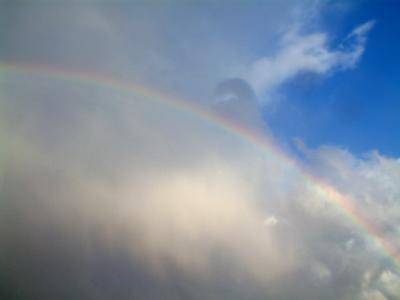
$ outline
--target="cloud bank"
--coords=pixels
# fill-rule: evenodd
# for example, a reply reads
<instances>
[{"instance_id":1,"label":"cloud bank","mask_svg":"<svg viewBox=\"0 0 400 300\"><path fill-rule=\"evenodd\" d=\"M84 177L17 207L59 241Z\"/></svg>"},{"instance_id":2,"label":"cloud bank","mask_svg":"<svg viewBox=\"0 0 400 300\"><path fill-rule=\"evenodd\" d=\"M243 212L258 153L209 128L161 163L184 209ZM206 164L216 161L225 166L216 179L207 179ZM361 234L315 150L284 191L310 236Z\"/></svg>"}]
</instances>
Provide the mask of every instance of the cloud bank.
<instances>
[{"instance_id":1,"label":"cloud bank","mask_svg":"<svg viewBox=\"0 0 400 300\"><path fill-rule=\"evenodd\" d=\"M153 97L146 97L72 79L67 80L35 72L2 70L0 112L0 132L2 147L0 154L0 298L9 299L341 299L398 299L400 282L399 271L371 238L322 195L316 192L301 172L267 149L255 145L246 139L194 113L172 107ZM237 78L221 80L228 72L223 66L232 61L224 54L233 52L230 42L213 43L201 13L186 21L192 27L172 22L180 14L172 8L130 7L126 9L105 10L103 6L43 7L10 5L5 11L14 12L1 21L15 26L3 35L7 46L1 49L1 60L38 63L73 69L78 66L122 78L136 79L162 91L171 90L203 100L205 106L241 127L263 134L267 143L279 147L263 121L257 107L255 94L247 83ZM385 238L398 247L399 217L399 159L381 156L377 151L360 158L333 145L310 149L303 146L301 167L348 197L382 232ZM269 79L264 68L249 69L266 91L302 71L322 73L354 66L362 54L371 22L355 28L342 43L344 48L330 49L326 33L304 34L293 32L282 39L282 50L273 58L261 59L256 65L276 68L279 79ZM143 13L150 21L155 17L178 33L178 39L139 14ZM286 5L264 9L272 16L289 14ZM198 28L196 42L185 45L187 36L184 28ZM189 64L190 58L202 56L206 62L203 69ZM207 74L222 81L216 87L204 78L199 74ZM210 85L209 98L196 92ZM197 40L212 47L199 51Z\"/></svg>"},{"instance_id":2,"label":"cloud bank","mask_svg":"<svg viewBox=\"0 0 400 300\"><path fill-rule=\"evenodd\" d=\"M16 76L11 76L2 105L6 108L7 150L3 155L1 236L3 271L3 294L9 296L19 290L22 297L32 293L46 300L68 292L78 298L143 297L159 299L167 295L172 298L203 297L211 298L234 297L241 299L283 298L318 299L394 299L400 278L397 271L371 239L323 196L312 190L303 175L265 149L261 149L214 125L187 113L138 96L89 89L53 79L46 87L48 80L30 78L27 82L20 78L18 89L13 86ZM397 201L400 191L396 183L400 173L400 165L397 159L383 157L376 152L362 159L336 147L323 147L314 150L303 148L309 171L338 189L382 229L386 239L398 244L399 216ZM56 97L61 88L73 94ZM55 287L50 289L45 283L49 280ZM37 86L46 86L38 93ZM274 138L266 136L271 144Z\"/></svg>"}]
</instances>

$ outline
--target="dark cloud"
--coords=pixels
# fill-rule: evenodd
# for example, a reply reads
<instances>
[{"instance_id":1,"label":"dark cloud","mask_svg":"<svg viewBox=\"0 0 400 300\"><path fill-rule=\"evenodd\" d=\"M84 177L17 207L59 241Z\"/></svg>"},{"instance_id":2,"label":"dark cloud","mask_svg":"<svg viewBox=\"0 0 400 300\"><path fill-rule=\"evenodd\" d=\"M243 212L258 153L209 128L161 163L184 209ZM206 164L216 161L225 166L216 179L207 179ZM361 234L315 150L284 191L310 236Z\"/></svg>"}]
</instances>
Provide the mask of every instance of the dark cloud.
<instances>
[{"instance_id":1,"label":"dark cloud","mask_svg":"<svg viewBox=\"0 0 400 300\"><path fill-rule=\"evenodd\" d=\"M212 108L214 110L219 114L224 117L243 126L255 131L265 132L266 128L261 116L256 96L252 88L245 80L238 78L233 78L231 79L227 79L218 84L215 89L214 96L215 99Z\"/></svg>"}]
</instances>

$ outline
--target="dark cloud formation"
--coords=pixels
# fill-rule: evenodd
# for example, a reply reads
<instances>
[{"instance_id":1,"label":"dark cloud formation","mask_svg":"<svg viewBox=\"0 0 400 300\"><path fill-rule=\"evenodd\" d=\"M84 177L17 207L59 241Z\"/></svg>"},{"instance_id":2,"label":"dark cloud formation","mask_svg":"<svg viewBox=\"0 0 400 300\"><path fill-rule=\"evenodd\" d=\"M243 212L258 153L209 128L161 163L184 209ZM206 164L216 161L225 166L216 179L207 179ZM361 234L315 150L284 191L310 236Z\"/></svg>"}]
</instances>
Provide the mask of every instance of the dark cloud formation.
<instances>
[{"instance_id":1,"label":"dark cloud formation","mask_svg":"<svg viewBox=\"0 0 400 300\"><path fill-rule=\"evenodd\" d=\"M215 89L214 96L215 99L213 104L212 109L222 116L232 120L232 122L240 123L244 126L255 131L265 131L266 127L262 120L256 96L250 85L242 79L238 78L232 78L219 83Z\"/></svg>"}]
</instances>

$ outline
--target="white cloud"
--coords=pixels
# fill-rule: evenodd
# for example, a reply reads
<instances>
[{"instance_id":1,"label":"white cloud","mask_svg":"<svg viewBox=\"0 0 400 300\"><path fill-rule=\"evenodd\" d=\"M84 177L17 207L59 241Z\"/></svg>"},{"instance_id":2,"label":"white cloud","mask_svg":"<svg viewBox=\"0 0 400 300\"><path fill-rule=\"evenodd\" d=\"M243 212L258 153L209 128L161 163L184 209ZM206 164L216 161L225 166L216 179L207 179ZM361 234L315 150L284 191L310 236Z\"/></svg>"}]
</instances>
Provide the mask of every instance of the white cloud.
<instances>
[{"instance_id":1,"label":"white cloud","mask_svg":"<svg viewBox=\"0 0 400 300\"><path fill-rule=\"evenodd\" d=\"M258 94L262 94L270 92L277 87L302 72L311 72L319 74L324 74L336 70L344 70L354 67L358 62L364 51L368 33L374 25L375 21L369 21L357 27L344 39L342 44L336 48L329 47L329 37L327 33L323 32L319 32L307 34L302 34L297 27L287 32L282 38L277 54L273 56L260 58L251 65L243 76L252 84Z\"/></svg>"},{"instance_id":2,"label":"white cloud","mask_svg":"<svg viewBox=\"0 0 400 300\"><path fill-rule=\"evenodd\" d=\"M360 299L363 300L367 300L384 299L382 300L391 299L399 299L400 291L400 278L398 274L386 269L382 270L374 274L370 272L366 272L363 279L362 288Z\"/></svg>"},{"instance_id":3,"label":"white cloud","mask_svg":"<svg viewBox=\"0 0 400 300\"><path fill-rule=\"evenodd\" d=\"M264 225L267 226L273 226L277 225L279 221L276 217L272 215L273 216L270 216L264 219Z\"/></svg>"},{"instance_id":4,"label":"white cloud","mask_svg":"<svg viewBox=\"0 0 400 300\"><path fill-rule=\"evenodd\" d=\"M381 273L378 283L380 285L381 289L392 297L397 297L400 293L400 276L394 273L389 270L386 270Z\"/></svg>"},{"instance_id":5,"label":"white cloud","mask_svg":"<svg viewBox=\"0 0 400 300\"><path fill-rule=\"evenodd\" d=\"M387 300L387 299L380 291L376 290L367 290L369 291L364 291L360 299L361 300Z\"/></svg>"}]
</instances>

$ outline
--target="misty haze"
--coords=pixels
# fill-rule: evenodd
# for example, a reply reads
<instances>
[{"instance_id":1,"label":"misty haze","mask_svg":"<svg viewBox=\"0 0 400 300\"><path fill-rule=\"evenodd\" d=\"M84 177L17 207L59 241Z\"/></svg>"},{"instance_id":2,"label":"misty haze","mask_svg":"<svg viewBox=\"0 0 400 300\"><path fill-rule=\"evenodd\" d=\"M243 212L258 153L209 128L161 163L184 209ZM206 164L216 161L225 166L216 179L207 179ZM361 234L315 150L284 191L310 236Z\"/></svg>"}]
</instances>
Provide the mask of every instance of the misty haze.
<instances>
[{"instance_id":1,"label":"misty haze","mask_svg":"<svg viewBox=\"0 0 400 300\"><path fill-rule=\"evenodd\" d=\"M178 0L90 1L0 0L0 300L158 299L395 300L400 298L400 110L399 102L400 52L400 3L395 1L306 0L298 1L182 1Z\"/></svg>"}]
</instances>

